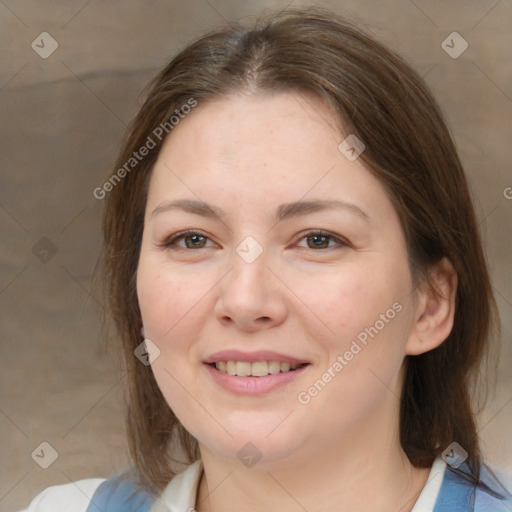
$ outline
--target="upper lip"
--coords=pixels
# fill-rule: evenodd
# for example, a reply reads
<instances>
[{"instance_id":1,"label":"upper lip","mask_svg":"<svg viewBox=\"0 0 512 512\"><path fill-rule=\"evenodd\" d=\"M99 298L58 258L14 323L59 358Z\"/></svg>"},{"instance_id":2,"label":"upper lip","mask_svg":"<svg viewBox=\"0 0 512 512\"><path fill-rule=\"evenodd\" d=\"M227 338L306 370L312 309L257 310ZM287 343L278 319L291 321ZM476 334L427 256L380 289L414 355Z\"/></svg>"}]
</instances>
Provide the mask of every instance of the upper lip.
<instances>
[{"instance_id":1,"label":"upper lip","mask_svg":"<svg viewBox=\"0 0 512 512\"><path fill-rule=\"evenodd\" d=\"M290 356L272 351L266 351L244 352L237 350L223 350L214 353L207 358L204 363L209 364L224 361L256 362L261 361L271 361L288 362L291 364L305 364L309 362Z\"/></svg>"}]
</instances>

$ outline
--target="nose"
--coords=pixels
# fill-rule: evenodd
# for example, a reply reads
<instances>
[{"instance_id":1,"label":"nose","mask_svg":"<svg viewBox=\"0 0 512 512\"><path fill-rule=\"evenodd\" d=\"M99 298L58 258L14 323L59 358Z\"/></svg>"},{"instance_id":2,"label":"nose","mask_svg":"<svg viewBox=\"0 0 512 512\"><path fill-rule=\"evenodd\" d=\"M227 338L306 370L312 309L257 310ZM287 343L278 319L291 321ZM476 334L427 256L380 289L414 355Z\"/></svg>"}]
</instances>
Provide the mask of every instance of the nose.
<instances>
[{"instance_id":1,"label":"nose","mask_svg":"<svg viewBox=\"0 0 512 512\"><path fill-rule=\"evenodd\" d=\"M221 282L219 294L215 309L215 313L219 321L226 326L234 325L240 329L248 332L271 328L280 325L285 319L287 315L287 307L284 287L273 271L268 268L268 259L264 251L255 261L247 262L235 252L232 258L232 269Z\"/></svg>"}]
</instances>

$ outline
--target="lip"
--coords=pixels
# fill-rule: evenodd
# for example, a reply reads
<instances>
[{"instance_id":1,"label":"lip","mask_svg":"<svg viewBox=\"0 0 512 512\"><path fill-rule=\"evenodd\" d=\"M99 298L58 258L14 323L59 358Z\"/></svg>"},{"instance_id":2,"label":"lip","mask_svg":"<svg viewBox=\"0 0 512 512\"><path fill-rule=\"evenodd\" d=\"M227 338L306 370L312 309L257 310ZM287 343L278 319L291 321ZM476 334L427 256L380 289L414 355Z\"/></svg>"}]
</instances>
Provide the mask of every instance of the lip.
<instances>
[{"instance_id":1,"label":"lip","mask_svg":"<svg viewBox=\"0 0 512 512\"><path fill-rule=\"evenodd\" d=\"M301 376L308 368L311 364L307 364L292 371L276 374L270 374L264 377L256 377L248 376L244 377L228 374L220 371L206 362L203 365L217 384L227 390L236 394L247 395L260 395L272 392L292 382Z\"/></svg>"},{"instance_id":2,"label":"lip","mask_svg":"<svg viewBox=\"0 0 512 512\"><path fill-rule=\"evenodd\" d=\"M251 363L261 361L271 361L288 362L293 365L296 364L302 364L309 363L309 361L297 359L297 358L283 354L271 351L244 352L237 350L222 350L211 355L205 360L202 362L209 364L224 361L232 361L249 362Z\"/></svg>"}]
</instances>

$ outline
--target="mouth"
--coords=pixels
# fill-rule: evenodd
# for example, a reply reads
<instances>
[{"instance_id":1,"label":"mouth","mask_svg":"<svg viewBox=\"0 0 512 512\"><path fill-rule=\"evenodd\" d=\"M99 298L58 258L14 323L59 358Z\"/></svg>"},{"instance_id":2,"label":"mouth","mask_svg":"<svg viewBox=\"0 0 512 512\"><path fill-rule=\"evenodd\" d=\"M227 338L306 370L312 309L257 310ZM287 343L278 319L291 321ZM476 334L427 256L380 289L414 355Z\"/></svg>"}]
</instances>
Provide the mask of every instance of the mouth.
<instances>
[{"instance_id":1,"label":"mouth","mask_svg":"<svg viewBox=\"0 0 512 512\"><path fill-rule=\"evenodd\" d=\"M296 363L285 361L278 361L274 360L250 362L246 361L240 361L229 360L225 361L219 361L205 364L220 372L231 376L246 377L266 377L269 375L276 375L282 373L288 373L293 372L310 364L308 363Z\"/></svg>"},{"instance_id":2,"label":"mouth","mask_svg":"<svg viewBox=\"0 0 512 512\"><path fill-rule=\"evenodd\" d=\"M203 365L216 385L230 392L241 395L264 395L292 385L297 382L302 382L301 376L307 372L312 363L306 359L300 359L288 354L267 350L263 350L248 352L235 349L225 349L210 355L203 361Z\"/></svg>"},{"instance_id":3,"label":"mouth","mask_svg":"<svg viewBox=\"0 0 512 512\"><path fill-rule=\"evenodd\" d=\"M215 384L232 393L247 396L264 396L279 389L283 389L300 380L302 375L306 372L311 364L297 361L291 361L262 360L253 362L229 360L220 360L213 362L204 362L203 364Z\"/></svg>"}]
</instances>

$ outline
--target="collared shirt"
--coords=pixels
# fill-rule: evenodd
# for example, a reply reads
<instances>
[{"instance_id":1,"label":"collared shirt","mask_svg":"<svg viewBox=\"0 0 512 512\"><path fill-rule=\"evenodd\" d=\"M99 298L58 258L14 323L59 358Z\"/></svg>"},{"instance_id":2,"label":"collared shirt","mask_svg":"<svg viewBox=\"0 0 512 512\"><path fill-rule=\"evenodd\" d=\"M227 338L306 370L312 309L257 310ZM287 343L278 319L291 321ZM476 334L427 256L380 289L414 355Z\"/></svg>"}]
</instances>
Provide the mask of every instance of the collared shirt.
<instances>
[{"instance_id":1,"label":"collared shirt","mask_svg":"<svg viewBox=\"0 0 512 512\"><path fill-rule=\"evenodd\" d=\"M36 497L24 512L195 512L197 491L203 472L202 460L197 460L185 470L174 477L157 499L136 488L132 480L104 479L89 479L47 488ZM470 472L466 464L457 469L449 467L439 455L432 466L427 481L411 512L512 512L512 497L490 471L483 467L480 480L476 486L469 481Z\"/></svg>"}]
</instances>

